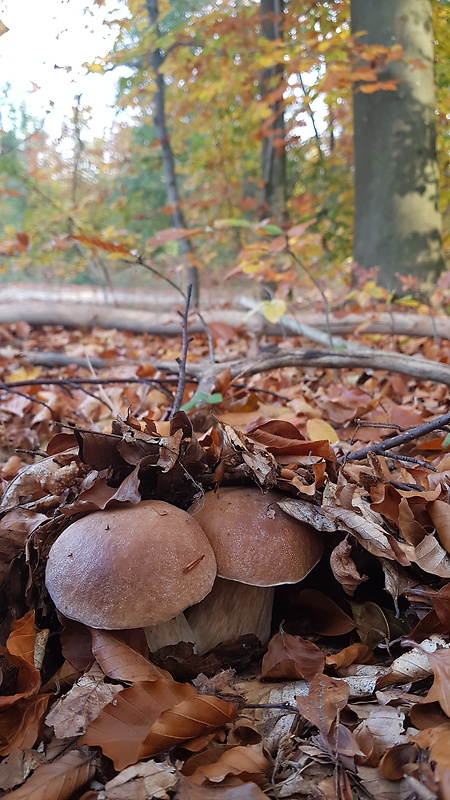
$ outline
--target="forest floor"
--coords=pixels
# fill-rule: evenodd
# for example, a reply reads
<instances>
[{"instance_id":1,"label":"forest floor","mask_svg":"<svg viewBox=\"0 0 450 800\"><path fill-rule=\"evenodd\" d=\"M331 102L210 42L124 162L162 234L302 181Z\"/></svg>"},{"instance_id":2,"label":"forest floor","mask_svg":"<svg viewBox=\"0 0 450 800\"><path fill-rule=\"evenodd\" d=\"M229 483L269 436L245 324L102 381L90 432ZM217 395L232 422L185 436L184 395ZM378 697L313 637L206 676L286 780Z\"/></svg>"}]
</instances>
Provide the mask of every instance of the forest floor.
<instances>
[{"instance_id":1,"label":"forest floor","mask_svg":"<svg viewBox=\"0 0 450 800\"><path fill-rule=\"evenodd\" d=\"M210 366L210 341L197 331L182 358L183 339L100 327L34 326L22 320L0 326L0 513L0 667L0 791L15 798L125 800L159 797L185 800L261 800L265 797L380 800L450 800L450 452L450 339L430 336L372 334L356 329L346 338L356 353L347 367L318 365L317 344L299 336L277 336L222 322L211 329L217 364ZM49 550L72 519L155 498L197 513L204 492L232 485L279 492L270 512L306 521L321 542L322 557L302 583L277 587L269 642L260 643L254 635L232 636L201 653L186 641L149 652L141 630L105 632L58 615L45 587L44 572ZM0 303L39 300L28 287L1 287ZM429 365L440 373L432 382L413 372ZM393 368L377 369L376 354L392 359ZM409 375L395 370L395 358L410 365ZM249 537L255 526L249 513L243 512ZM181 410L173 411L177 389L181 389ZM210 391L200 390L209 375Z\"/></svg>"}]
</instances>

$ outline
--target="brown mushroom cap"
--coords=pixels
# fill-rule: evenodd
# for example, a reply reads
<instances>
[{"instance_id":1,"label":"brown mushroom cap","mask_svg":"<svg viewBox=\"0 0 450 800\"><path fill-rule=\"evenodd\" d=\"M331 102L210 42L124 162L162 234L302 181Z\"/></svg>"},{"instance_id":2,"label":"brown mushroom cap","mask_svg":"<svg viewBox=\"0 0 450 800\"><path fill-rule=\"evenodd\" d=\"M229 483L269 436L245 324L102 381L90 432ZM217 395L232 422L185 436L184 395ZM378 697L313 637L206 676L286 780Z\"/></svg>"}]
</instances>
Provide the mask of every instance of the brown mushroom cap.
<instances>
[{"instance_id":1,"label":"brown mushroom cap","mask_svg":"<svg viewBox=\"0 0 450 800\"><path fill-rule=\"evenodd\" d=\"M46 568L46 587L56 606L65 616L96 628L117 629L144 627L169 620L191 605L197 603L211 590L216 574L216 563L213 551L198 522L187 513L163 501L144 501L133 507L109 509L91 514L70 524L51 547Z\"/></svg>"},{"instance_id":2,"label":"brown mushroom cap","mask_svg":"<svg viewBox=\"0 0 450 800\"><path fill-rule=\"evenodd\" d=\"M263 495L258 488L230 487L206 494L203 508L195 514L195 518L203 528L213 548L217 560L218 576L228 579L257 586L272 586L301 581L319 561L323 550L323 541L319 533L307 524L298 521L281 510L276 502L286 496L280 492L272 490Z\"/></svg>"}]
</instances>

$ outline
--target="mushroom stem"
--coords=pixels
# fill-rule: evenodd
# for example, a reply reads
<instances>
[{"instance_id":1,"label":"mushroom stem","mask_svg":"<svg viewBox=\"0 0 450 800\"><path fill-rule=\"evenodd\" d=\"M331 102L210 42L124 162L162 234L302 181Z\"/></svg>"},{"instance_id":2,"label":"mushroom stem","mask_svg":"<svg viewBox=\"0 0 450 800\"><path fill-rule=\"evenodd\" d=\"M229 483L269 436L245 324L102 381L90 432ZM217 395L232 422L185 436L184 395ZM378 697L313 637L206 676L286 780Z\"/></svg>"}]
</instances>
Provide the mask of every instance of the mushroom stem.
<instances>
[{"instance_id":1,"label":"mushroom stem","mask_svg":"<svg viewBox=\"0 0 450 800\"><path fill-rule=\"evenodd\" d=\"M221 642L231 640L245 634L254 633L263 644L270 638L274 587L253 586L239 582L216 578L211 592L199 603L186 610L185 615L194 635L197 652L203 654Z\"/></svg>"},{"instance_id":2,"label":"mushroom stem","mask_svg":"<svg viewBox=\"0 0 450 800\"><path fill-rule=\"evenodd\" d=\"M144 630L150 652L155 652L161 648L170 645L174 645L180 642L195 642L195 636L190 625L187 621L184 613L180 613L174 618L168 621L145 627Z\"/></svg>"}]
</instances>

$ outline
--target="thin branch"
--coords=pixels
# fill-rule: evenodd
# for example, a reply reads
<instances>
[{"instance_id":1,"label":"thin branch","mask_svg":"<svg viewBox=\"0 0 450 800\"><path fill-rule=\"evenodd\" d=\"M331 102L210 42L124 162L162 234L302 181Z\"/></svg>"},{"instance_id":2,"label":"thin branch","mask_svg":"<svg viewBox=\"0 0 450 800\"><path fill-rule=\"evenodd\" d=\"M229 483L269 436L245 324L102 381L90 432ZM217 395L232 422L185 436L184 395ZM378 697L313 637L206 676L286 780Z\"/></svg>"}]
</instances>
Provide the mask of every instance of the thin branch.
<instances>
[{"instance_id":1,"label":"thin branch","mask_svg":"<svg viewBox=\"0 0 450 800\"><path fill-rule=\"evenodd\" d=\"M350 460L361 460L369 453L382 454L393 448L412 441L446 425L450 422L450 414L446 414L435 419L412 428L402 433L387 439L382 442L366 447L348 454L338 459L338 463L342 464Z\"/></svg>"},{"instance_id":2,"label":"thin branch","mask_svg":"<svg viewBox=\"0 0 450 800\"><path fill-rule=\"evenodd\" d=\"M166 276L161 273L145 261L142 255L138 255L136 260L139 264L159 278L163 280L178 292L184 299L186 302L186 294L176 283ZM214 345L211 332L207 323L197 306L193 305L192 309L199 319L202 325L208 341L209 357L211 364L214 364L215 358Z\"/></svg>"},{"instance_id":3,"label":"thin branch","mask_svg":"<svg viewBox=\"0 0 450 800\"><path fill-rule=\"evenodd\" d=\"M333 339L331 331L330 310L329 304L325 294L319 282L315 278L309 270L298 257L289 247L288 239L286 237L286 249L288 253L299 267L303 270L320 294L322 299L326 321L326 326L330 347L333 347Z\"/></svg>"},{"instance_id":4,"label":"thin branch","mask_svg":"<svg viewBox=\"0 0 450 800\"><path fill-rule=\"evenodd\" d=\"M182 322L182 349L181 358L176 359L179 369L179 374L177 392L171 414L171 418L180 410L184 393L186 378L186 365L189 342L193 339L188 337L187 329L187 325L190 301L192 292L192 284L188 284L186 292L185 305L183 313L181 314Z\"/></svg>"}]
</instances>

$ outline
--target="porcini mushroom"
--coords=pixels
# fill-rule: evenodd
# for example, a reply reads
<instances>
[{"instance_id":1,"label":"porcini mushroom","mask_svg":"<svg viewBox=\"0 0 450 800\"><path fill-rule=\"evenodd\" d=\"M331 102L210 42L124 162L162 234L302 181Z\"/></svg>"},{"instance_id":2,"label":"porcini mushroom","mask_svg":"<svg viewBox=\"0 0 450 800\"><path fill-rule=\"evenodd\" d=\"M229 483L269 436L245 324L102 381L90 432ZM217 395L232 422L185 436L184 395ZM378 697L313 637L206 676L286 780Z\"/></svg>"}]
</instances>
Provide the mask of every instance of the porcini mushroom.
<instances>
[{"instance_id":1,"label":"porcini mushroom","mask_svg":"<svg viewBox=\"0 0 450 800\"><path fill-rule=\"evenodd\" d=\"M165 502L149 500L134 506L112 508L90 514L71 523L62 533L50 549L45 576L47 589L56 606L64 615L94 628L107 629L126 629L142 627L155 634L154 626L172 620L189 606L198 602L211 590L216 574L216 561L210 544L198 522L187 513ZM169 642L152 638L149 642L150 649L155 650ZM186 621L176 641L188 638Z\"/></svg>"},{"instance_id":2,"label":"porcini mushroom","mask_svg":"<svg viewBox=\"0 0 450 800\"><path fill-rule=\"evenodd\" d=\"M281 584L297 583L305 577L319 561L323 550L322 539L316 530L283 512L276 502L286 496L273 489L264 495L257 487L230 487L206 494L203 508L194 515L208 537L216 556L218 576L211 592L199 603L186 611L186 617L194 633L198 653L204 653L220 642L253 632L263 643L269 639L270 634L274 587Z\"/></svg>"}]
</instances>

